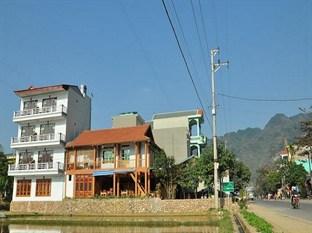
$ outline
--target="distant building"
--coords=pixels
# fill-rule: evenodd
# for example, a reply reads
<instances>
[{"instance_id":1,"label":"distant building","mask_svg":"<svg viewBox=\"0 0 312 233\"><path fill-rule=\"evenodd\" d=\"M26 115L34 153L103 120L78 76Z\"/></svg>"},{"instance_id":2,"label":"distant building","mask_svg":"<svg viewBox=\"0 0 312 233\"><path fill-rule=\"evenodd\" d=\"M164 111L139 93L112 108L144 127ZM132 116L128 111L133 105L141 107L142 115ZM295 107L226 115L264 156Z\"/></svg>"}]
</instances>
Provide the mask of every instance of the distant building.
<instances>
[{"instance_id":1,"label":"distant building","mask_svg":"<svg viewBox=\"0 0 312 233\"><path fill-rule=\"evenodd\" d=\"M201 131L201 127L204 122L203 111L199 109L195 110L154 114L152 121L148 122L152 127L153 136L156 144L162 149L163 149L168 156L173 156L178 164L179 163L183 162L189 158L195 156L200 156L202 147L206 144L207 140ZM128 113L124 113L113 117L113 128L123 127L138 126L144 124L144 119L136 112L130 112Z\"/></svg>"},{"instance_id":2,"label":"distant building","mask_svg":"<svg viewBox=\"0 0 312 233\"><path fill-rule=\"evenodd\" d=\"M151 177L152 172L151 170L154 154L159 148L155 145L150 125L146 124L137 126L88 131L83 132L71 142L67 144L66 163L66 197L75 198L102 196L145 196L151 194L151 190L155 189L155 183L152 182ZM120 124L124 125L124 121Z\"/></svg>"},{"instance_id":3,"label":"distant building","mask_svg":"<svg viewBox=\"0 0 312 233\"><path fill-rule=\"evenodd\" d=\"M8 173L9 176L14 176L13 201L60 201L65 197L64 168L64 160L65 144L73 139L83 130L90 129L91 119L91 101L86 92L86 86L83 85L79 87L71 85L54 85L56 86L33 87L23 90L18 90L14 92L20 99L20 109L13 114L13 122L18 123L18 129L17 136L11 138L11 148L15 150L16 160L14 164L9 164Z\"/></svg>"},{"instance_id":4,"label":"distant building","mask_svg":"<svg viewBox=\"0 0 312 233\"><path fill-rule=\"evenodd\" d=\"M154 115L152 121L152 125L153 133L156 144L166 152L167 156L173 156L176 162L180 163L191 157L196 156L200 156L202 147L206 144L207 138L203 135L201 130L201 126L204 122L203 114L204 114L202 110L198 109L197 110L163 113L159 113Z\"/></svg>"}]
</instances>

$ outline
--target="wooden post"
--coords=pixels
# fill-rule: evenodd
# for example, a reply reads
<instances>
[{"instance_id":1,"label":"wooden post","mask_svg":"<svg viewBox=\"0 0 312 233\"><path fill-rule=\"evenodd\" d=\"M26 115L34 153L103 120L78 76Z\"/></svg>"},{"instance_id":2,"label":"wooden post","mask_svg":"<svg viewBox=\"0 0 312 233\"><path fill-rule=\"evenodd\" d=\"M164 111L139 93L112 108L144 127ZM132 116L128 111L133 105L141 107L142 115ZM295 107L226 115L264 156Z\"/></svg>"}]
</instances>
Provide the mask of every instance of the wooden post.
<instances>
[{"instance_id":1,"label":"wooden post","mask_svg":"<svg viewBox=\"0 0 312 233\"><path fill-rule=\"evenodd\" d=\"M148 179L147 192L148 196L150 193L150 170L148 170Z\"/></svg>"},{"instance_id":2,"label":"wooden post","mask_svg":"<svg viewBox=\"0 0 312 233\"><path fill-rule=\"evenodd\" d=\"M135 171L135 196L138 196L138 173L139 172Z\"/></svg>"},{"instance_id":3,"label":"wooden post","mask_svg":"<svg viewBox=\"0 0 312 233\"><path fill-rule=\"evenodd\" d=\"M120 193L120 176L119 175L115 175L117 176L117 197L119 197Z\"/></svg>"},{"instance_id":4,"label":"wooden post","mask_svg":"<svg viewBox=\"0 0 312 233\"><path fill-rule=\"evenodd\" d=\"M116 196L116 175L114 172L113 177L113 195Z\"/></svg>"},{"instance_id":5,"label":"wooden post","mask_svg":"<svg viewBox=\"0 0 312 233\"><path fill-rule=\"evenodd\" d=\"M94 146L94 163L93 167L94 171L96 168L96 162L97 150L97 146Z\"/></svg>"},{"instance_id":6,"label":"wooden post","mask_svg":"<svg viewBox=\"0 0 312 233\"><path fill-rule=\"evenodd\" d=\"M92 180L92 187L93 195L92 195L94 198L95 194L95 178L93 175Z\"/></svg>"},{"instance_id":7,"label":"wooden post","mask_svg":"<svg viewBox=\"0 0 312 233\"><path fill-rule=\"evenodd\" d=\"M147 161L148 147L147 142L145 142L144 147L144 158L145 166L144 166L146 170L147 166Z\"/></svg>"},{"instance_id":8,"label":"wooden post","mask_svg":"<svg viewBox=\"0 0 312 233\"><path fill-rule=\"evenodd\" d=\"M140 155L140 151L139 148L140 144L141 143L137 142L135 144L135 196L139 195L138 194L138 175L139 161L138 159Z\"/></svg>"},{"instance_id":9,"label":"wooden post","mask_svg":"<svg viewBox=\"0 0 312 233\"><path fill-rule=\"evenodd\" d=\"M76 170L77 164L77 148L75 148L74 157L74 170Z\"/></svg>"}]
</instances>

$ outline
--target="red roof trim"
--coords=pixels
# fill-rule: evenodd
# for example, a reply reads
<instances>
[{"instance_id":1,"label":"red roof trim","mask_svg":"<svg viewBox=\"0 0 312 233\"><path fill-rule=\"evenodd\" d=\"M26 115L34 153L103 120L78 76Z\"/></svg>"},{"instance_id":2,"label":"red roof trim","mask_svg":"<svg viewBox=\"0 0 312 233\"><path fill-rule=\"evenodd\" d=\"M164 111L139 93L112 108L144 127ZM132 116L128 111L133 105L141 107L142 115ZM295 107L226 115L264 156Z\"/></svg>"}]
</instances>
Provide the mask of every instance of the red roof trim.
<instances>
[{"instance_id":1,"label":"red roof trim","mask_svg":"<svg viewBox=\"0 0 312 233\"><path fill-rule=\"evenodd\" d=\"M76 86L62 84L60 85L49 86L43 87L32 87L32 86L27 89L22 90L18 90L14 91L16 95L20 96L21 97L32 95L47 93L52 92L63 91L68 90L69 87L74 87Z\"/></svg>"},{"instance_id":2,"label":"red roof trim","mask_svg":"<svg viewBox=\"0 0 312 233\"><path fill-rule=\"evenodd\" d=\"M66 145L67 148L78 147L92 146L101 145L125 143L138 142L148 141L153 139L148 136L148 131L151 125L145 124L138 126L133 127L117 128L107 129L88 131L84 131L77 137Z\"/></svg>"}]
</instances>

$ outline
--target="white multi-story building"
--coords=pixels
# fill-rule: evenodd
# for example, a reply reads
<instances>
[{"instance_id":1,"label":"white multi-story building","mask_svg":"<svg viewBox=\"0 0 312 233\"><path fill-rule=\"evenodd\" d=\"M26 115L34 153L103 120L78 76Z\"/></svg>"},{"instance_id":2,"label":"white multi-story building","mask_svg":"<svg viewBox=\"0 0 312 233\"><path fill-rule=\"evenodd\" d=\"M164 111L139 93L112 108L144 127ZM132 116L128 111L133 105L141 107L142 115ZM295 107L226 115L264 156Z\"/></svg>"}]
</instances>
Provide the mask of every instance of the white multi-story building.
<instances>
[{"instance_id":1,"label":"white multi-story building","mask_svg":"<svg viewBox=\"0 0 312 233\"><path fill-rule=\"evenodd\" d=\"M73 140L81 131L90 129L91 123L91 100L87 95L86 90L86 86L82 85L79 87L71 85L54 85L56 86L38 87L31 87L27 89L15 91L16 95L20 97L20 109L13 114L13 122L18 123L18 129L17 136L11 138L11 148L15 149L16 157L16 164L9 164L8 173L9 176L14 176L13 201L59 201L63 199L65 195L65 181L64 170L65 146L66 142Z\"/></svg>"}]
</instances>

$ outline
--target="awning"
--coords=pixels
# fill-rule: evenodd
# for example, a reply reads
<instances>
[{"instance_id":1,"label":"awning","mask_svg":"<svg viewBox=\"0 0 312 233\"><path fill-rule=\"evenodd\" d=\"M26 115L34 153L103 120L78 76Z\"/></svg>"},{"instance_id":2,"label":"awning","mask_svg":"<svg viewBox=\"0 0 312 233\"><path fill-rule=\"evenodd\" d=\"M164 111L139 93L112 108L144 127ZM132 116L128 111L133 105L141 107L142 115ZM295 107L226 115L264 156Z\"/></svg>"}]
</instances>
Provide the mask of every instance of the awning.
<instances>
[{"instance_id":1,"label":"awning","mask_svg":"<svg viewBox=\"0 0 312 233\"><path fill-rule=\"evenodd\" d=\"M126 174L134 171L134 169L127 169L119 170L115 169L117 170L102 170L93 172L93 176L107 176L115 174Z\"/></svg>"}]
</instances>

